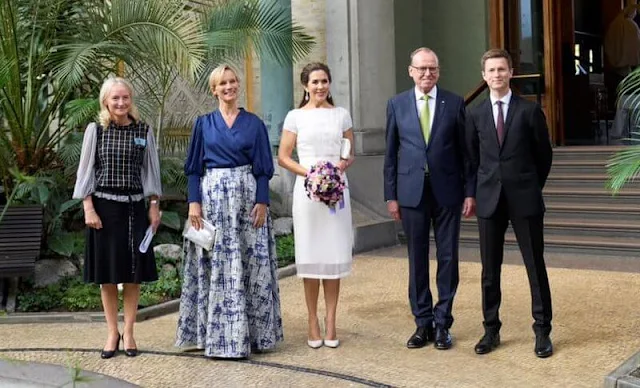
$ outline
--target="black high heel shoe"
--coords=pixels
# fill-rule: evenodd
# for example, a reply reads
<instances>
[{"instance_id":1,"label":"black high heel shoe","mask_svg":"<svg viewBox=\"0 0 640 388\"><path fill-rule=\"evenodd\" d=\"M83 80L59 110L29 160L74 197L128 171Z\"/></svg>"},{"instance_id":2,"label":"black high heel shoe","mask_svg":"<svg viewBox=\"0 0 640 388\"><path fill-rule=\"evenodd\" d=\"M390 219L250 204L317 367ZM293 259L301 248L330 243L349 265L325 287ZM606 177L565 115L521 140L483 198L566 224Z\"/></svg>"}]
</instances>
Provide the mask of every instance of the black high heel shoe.
<instances>
[{"instance_id":1,"label":"black high heel shoe","mask_svg":"<svg viewBox=\"0 0 640 388\"><path fill-rule=\"evenodd\" d=\"M101 352L101 358L103 359L107 359L111 358L115 356L116 352L118 352L119 348L120 341L122 337L119 332L118 337L118 339L115 350L104 350L104 348Z\"/></svg>"},{"instance_id":2,"label":"black high heel shoe","mask_svg":"<svg viewBox=\"0 0 640 388\"><path fill-rule=\"evenodd\" d=\"M136 348L128 348L130 349L125 348L124 351L125 355L129 357L136 357L138 354L138 349ZM123 347L124 349L124 334L122 337Z\"/></svg>"}]
</instances>

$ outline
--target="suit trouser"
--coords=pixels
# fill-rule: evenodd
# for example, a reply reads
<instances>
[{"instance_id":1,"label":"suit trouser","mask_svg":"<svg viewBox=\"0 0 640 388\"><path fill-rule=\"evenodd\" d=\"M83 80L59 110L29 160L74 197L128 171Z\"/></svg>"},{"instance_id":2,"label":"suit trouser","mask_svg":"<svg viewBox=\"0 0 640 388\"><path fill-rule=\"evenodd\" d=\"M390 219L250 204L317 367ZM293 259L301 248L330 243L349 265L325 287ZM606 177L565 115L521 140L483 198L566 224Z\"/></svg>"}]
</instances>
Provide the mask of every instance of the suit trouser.
<instances>
[{"instance_id":1,"label":"suit trouser","mask_svg":"<svg viewBox=\"0 0 640 388\"><path fill-rule=\"evenodd\" d=\"M514 217L509 214L507 199L502 194L494 214L489 218L478 218L481 260L482 264L482 302L485 331L490 332L499 332L501 325L499 317L499 309L501 301L501 289L500 285L501 267L503 260L505 233L510 220L527 270L532 300L532 313L534 320L533 329L538 334L547 334L551 331L552 309L550 288L544 259L543 214L527 217Z\"/></svg>"},{"instance_id":2,"label":"suit trouser","mask_svg":"<svg viewBox=\"0 0 640 388\"><path fill-rule=\"evenodd\" d=\"M411 308L417 326L430 326L435 325L450 328L453 322L452 307L459 280L458 265L458 247L460 228L461 206L450 208L439 206L433 194L429 178L425 177L422 199L417 207L401 207L402 223L407 239L409 262L409 297ZM433 223L436 246L436 255L438 264L436 276L439 300L433 308L433 299L429 284L429 242L430 228Z\"/></svg>"}]
</instances>

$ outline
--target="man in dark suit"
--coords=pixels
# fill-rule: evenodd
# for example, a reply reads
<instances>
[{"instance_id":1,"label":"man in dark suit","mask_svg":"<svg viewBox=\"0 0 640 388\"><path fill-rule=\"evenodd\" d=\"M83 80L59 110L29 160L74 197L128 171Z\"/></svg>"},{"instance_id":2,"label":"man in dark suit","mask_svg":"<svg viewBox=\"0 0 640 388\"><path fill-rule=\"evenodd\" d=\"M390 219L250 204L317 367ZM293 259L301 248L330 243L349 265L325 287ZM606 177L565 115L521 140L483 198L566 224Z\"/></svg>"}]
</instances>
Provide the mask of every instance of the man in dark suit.
<instances>
[{"instance_id":1,"label":"man in dark suit","mask_svg":"<svg viewBox=\"0 0 640 388\"><path fill-rule=\"evenodd\" d=\"M449 330L453 322L452 307L459 279L458 268L458 249L461 215L470 216L474 213L475 176L467 159L464 155L464 102L462 98L435 86L439 77L439 65L437 55L429 48L420 48L411 53L411 63L408 69L416 87L392 97L387 105L386 146L384 169L384 195L390 215L396 220L401 220L408 241L409 269L409 298L417 329L407 342L407 348L420 348L432 341L437 349L448 349L453 345ZM433 307L432 295L429 285L429 238L431 225L433 225L436 245L438 301Z\"/></svg>"},{"instance_id":2,"label":"man in dark suit","mask_svg":"<svg viewBox=\"0 0 640 388\"><path fill-rule=\"evenodd\" d=\"M513 74L511 58L505 50L494 49L486 52L482 58L482 75L490 90L490 97L468 111L466 121L466 141L473 168L477 173L477 186L476 195L482 269L482 300L485 334L475 347L476 354L490 353L500 342L499 332L501 325L498 312L501 300L500 278L505 233L510 220L527 270L532 297L533 327L536 337L535 354L542 358L552 355L553 350L550 338L552 311L550 289L543 254L543 216L545 209L542 192L552 164L552 151L544 113L538 104L514 95L510 89L509 82Z\"/></svg>"}]
</instances>

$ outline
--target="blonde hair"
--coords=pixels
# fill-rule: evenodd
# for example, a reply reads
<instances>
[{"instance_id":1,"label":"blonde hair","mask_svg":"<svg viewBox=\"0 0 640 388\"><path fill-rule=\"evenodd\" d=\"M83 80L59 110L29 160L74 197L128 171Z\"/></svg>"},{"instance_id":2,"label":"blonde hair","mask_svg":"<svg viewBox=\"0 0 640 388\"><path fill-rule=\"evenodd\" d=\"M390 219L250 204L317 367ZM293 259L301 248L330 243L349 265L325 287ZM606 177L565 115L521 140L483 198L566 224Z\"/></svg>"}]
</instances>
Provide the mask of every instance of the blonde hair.
<instances>
[{"instance_id":1,"label":"blonde hair","mask_svg":"<svg viewBox=\"0 0 640 388\"><path fill-rule=\"evenodd\" d=\"M209 86L211 91L213 95L216 99L218 98L215 94L215 87L220 83L225 71L229 70L233 73L238 83L241 81L236 70L227 64L221 64L215 68L210 74L209 79Z\"/></svg>"},{"instance_id":2,"label":"blonde hair","mask_svg":"<svg viewBox=\"0 0 640 388\"><path fill-rule=\"evenodd\" d=\"M121 85L129 90L131 101L129 108L129 115L136 121L138 121L140 116L137 108L133 100L134 94L133 88L130 82L120 77L107 78L103 84L100 91L99 98L100 111L98 119L100 124L105 128L108 127L112 119L111 115L105 102L114 86Z\"/></svg>"}]
</instances>

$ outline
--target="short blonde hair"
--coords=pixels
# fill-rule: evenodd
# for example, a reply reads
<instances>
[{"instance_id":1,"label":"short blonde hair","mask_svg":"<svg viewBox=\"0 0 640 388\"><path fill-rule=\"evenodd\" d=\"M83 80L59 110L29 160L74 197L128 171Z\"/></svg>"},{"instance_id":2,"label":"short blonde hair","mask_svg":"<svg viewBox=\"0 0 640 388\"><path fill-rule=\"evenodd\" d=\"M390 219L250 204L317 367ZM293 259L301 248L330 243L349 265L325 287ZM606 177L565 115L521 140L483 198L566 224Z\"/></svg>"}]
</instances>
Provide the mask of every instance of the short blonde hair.
<instances>
[{"instance_id":1,"label":"short blonde hair","mask_svg":"<svg viewBox=\"0 0 640 388\"><path fill-rule=\"evenodd\" d=\"M111 92L114 86L119 85L126 87L130 94L131 99L131 103L129 107L129 114L135 121L139 121L139 113L133 99L134 95L133 87L130 82L120 77L107 78L103 84L100 91L99 98L100 111L98 119L103 128L107 128L111 122L112 118L105 101Z\"/></svg>"},{"instance_id":2,"label":"short blonde hair","mask_svg":"<svg viewBox=\"0 0 640 388\"><path fill-rule=\"evenodd\" d=\"M210 74L209 79L209 86L212 93L215 98L219 98L215 94L215 87L220 83L225 71L229 70L233 73L238 83L241 81L236 70L227 64L221 64L215 68Z\"/></svg>"}]
</instances>

